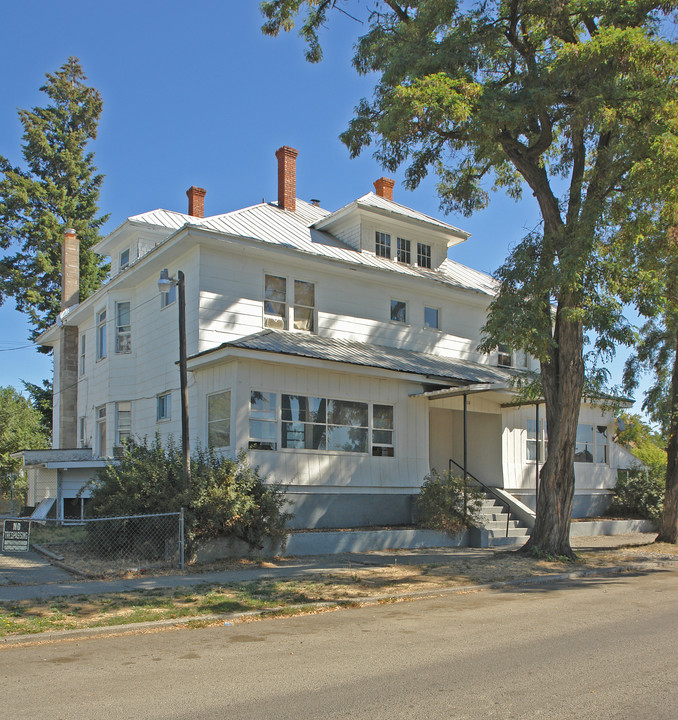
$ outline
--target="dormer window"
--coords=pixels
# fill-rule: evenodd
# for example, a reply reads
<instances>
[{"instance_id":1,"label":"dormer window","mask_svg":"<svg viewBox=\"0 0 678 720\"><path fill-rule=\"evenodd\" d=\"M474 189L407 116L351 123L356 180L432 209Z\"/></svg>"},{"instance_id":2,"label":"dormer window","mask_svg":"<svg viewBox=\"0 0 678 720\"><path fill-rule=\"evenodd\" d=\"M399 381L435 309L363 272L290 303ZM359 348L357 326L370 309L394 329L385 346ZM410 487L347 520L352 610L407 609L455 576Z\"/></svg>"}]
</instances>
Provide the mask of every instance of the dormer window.
<instances>
[{"instance_id":1,"label":"dormer window","mask_svg":"<svg viewBox=\"0 0 678 720\"><path fill-rule=\"evenodd\" d=\"M120 253L120 260L119 264L120 268L120 271L122 271L128 267L130 263L130 252L129 247Z\"/></svg>"},{"instance_id":2,"label":"dormer window","mask_svg":"<svg viewBox=\"0 0 678 720\"><path fill-rule=\"evenodd\" d=\"M397 240L397 258L398 262L406 263L411 264L411 241L406 239L398 237Z\"/></svg>"},{"instance_id":3,"label":"dormer window","mask_svg":"<svg viewBox=\"0 0 678 720\"><path fill-rule=\"evenodd\" d=\"M390 259L391 257L391 239L389 234L376 231L375 248L376 255L382 257Z\"/></svg>"},{"instance_id":4,"label":"dormer window","mask_svg":"<svg viewBox=\"0 0 678 720\"><path fill-rule=\"evenodd\" d=\"M431 245L419 242L417 244L417 266L424 268L431 268Z\"/></svg>"}]
</instances>

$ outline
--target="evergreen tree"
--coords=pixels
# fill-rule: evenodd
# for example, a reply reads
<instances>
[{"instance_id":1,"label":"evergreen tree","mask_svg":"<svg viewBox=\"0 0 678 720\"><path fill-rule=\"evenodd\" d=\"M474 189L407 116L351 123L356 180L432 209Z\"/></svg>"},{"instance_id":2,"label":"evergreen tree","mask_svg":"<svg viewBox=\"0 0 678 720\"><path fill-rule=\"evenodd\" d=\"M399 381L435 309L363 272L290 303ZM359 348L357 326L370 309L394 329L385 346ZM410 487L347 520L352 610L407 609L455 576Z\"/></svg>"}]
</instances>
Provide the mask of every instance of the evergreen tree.
<instances>
[{"instance_id":1,"label":"evergreen tree","mask_svg":"<svg viewBox=\"0 0 678 720\"><path fill-rule=\"evenodd\" d=\"M406 185L414 188L429 171L437 172L443 209L470 213L489 204L488 186L500 187L518 199L526 187L539 205L543 226L518 244L497 274L502 289L490 309L482 349L490 351L499 343L526 350L540 360L540 380L546 406L549 452L541 473L536 522L526 549L548 554L573 557L568 537L574 496L574 457L578 417L585 385L585 332L594 331L597 351L609 355L618 341L630 341L631 332L608 282L610 272L607 245L615 229L651 212L650 205L666 195L668 184L658 181L645 201L633 189L657 172L659 140L676 145L675 105L678 58L674 44L660 37L661 24L677 5L675 1L619 0L489 0L471 3L452 0L382 1L370 13L367 32L359 39L353 63L360 73L378 75L373 98L362 100L342 139L354 157L374 143L378 160L390 171L406 163ZM320 60L319 32L334 10L353 12L357 5L349 0L269 0L262 3L265 33L274 35L303 18L300 33L309 43L308 60ZM630 193L635 202L623 202Z\"/></svg>"},{"instance_id":2,"label":"evergreen tree","mask_svg":"<svg viewBox=\"0 0 678 720\"><path fill-rule=\"evenodd\" d=\"M15 167L4 157L0 156L0 247L6 252L0 260L0 303L13 296L18 310L27 314L32 325L31 340L54 322L60 310L61 294L61 251L64 229L71 227L77 231L80 243L80 299L84 299L101 285L109 268L90 249L100 239L99 230L108 218L98 215L98 198L103 177L93 163L93 153L86 150L88 143L95 138L103 103L99 91L85 84L86 77L77 58L71 57L55 74L46 74L47 82L40 90L49 98L45 106L18 112L23 128L23 154L25 168Z\"/></svg>"}]
</instances>

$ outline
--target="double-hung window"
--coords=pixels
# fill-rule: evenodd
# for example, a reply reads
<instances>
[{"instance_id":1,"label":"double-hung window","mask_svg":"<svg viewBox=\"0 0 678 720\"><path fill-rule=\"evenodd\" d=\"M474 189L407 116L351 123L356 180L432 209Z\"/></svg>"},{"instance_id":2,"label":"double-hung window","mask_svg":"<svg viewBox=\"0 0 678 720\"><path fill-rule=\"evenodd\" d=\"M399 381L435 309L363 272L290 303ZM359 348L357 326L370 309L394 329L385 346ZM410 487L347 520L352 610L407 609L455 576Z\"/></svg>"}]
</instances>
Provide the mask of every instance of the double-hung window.
<instances>
[{"instance_id":1,"label":"double-hung window","mask_svg":"<svg viewBox=\"0 0 678 720\"><path fill-rule=\"evenodd\" d=\"M294 291L293 326L295 330L301 330L309 332L315 332L315 285L309 282L294 280Z\"/></svg>"},{"instance_id":2,"label":"double-hung window","mask_svg":"<svg viewBox=\"0 0 678 720\"><path fill-rule=\"evenodd\" d=\"M265 275L264 306L264 327L274 329L280 329L285 330L288 328L287 319L287 299L286 286L287 282L285 277L270 275Z\"/></svg>"},{"instance_id":3,"label":"double-hung window","mask_svg":"<svg viewBox=\"0 0 678 720\"><path fill-rule=\"evenodd\" d=\"M130 439L131 433L131 402L116 402L116 446L122 446Z\"/></svg>"},{"instance_id":4,"label":"double-hung window","mask_svg":"<svg viewBox=\"0 0 678 720\"><path fill-rule=\"evenodd\" d=\"M116 353L121 354L127 354L132 352L131 335L131 315L130 302L116 302Z\"/></svg>"},{"instance_id":5,"label":"double-hung window","mask_svg":"<svg viewBox=\"0 0 678 720\"><path fill-rule=\"evenodd\" d=\"M391 239L389 234L377 231L375 238L375 251L376 255L382 257L390 259L391 257Z\"/></svg>"},{"instance_id":6,"label":"double-hung window","mask_svg":"<svg viewBox=\"0 0 678 720\"><path fill-rule=\"evenodd\" d=\"M406 301L400 300L393 300L392 298L391 302L390 317L393 322L407 323L407 305Z\"/></svg>"},{"instance_id":7,"label":"double-hung window","mask_svg":"<svg viewBox=\"0 0 678 720\"><path fill-rule=\"evenodd\" d=\"M82 416L79 419L78 435L79 437L79 447L83 448L87 446L86 427L86 417Z\"/></svg>"},{"instance_id":8,"label":"double-hung window","mask_svg":"<svg viewBox=\"0 0 678 720\"><path fill-rule=\"evenodd\" d=\"M512 367L512 354L511 350L508 345L504 344L500 344L496 347L498 347L498 361L497 359L498 366L505 367Z\"/></svg>"},{"instance_id":9,"label":"double-hung window","mask_svg":"<svg viewBox=\"0 0 678 720\"><path fill-rule=\"evenodd\" d=\"M608 429L606 425L597 425L579 424L577 428L577 432L574 462L608 464Z\"/></svg>"},{"instance_id":10,"label":"double-hung window","mask_svg":"<svg viewBox=\"0 0 678 720\"><path fill-rule=\"evenodd\" d=\"M107 352L106 343L106 311L105 309L97 313L96 344L96 355L98 361L106 357Z\"/></svg>"},{"instance_id":11,"label":"double-hung window","mask_svg":"<svg viewBox=\"0 0 678 720\"><path fill-rule=\"evenodd\" d=\"M231 391L224 391L207 396L207 414L208 446L214 448L224 448L230 446L231 404Z\"/></svg>"},{"instance_id":12,"label":"double-hung window","mask_svg":"<svg viewBox=\"0 0 678 720\"><path fill-rule=\"evenodd\" d=\"M424 306L424 326L428 328L435 329L440 329L440 312L438 308Z\"/></svg>"},{"instance_id":13,"label":"double-hung window","mask_svg":"<svg viewBox=\"0 0 678 720\"><path fill-rule=\"evenodd\" d=\"M156 418L158 422L170 420L171 418L171 392L167 392L157 396L156 401Z\"/></svg>"},{"instance_id":14,"label":"double-hung window","mask_svg":"<svg viewBox=\"0 0 678 720\"><path fill-rule=\"evenodd\" d=\"M97 457L106 457L106 451L107 447L106 440L107 436L106 419L106 406L104 405L96 409L97 438L96 447Z\"/></svg>"},{"instance_id":15,"label":"double-hung window","mask_svg":"<svg viewBox=\"0 0 678 720\"><path fill-rule=\"evenodd\" d=\"M277 450L276 402L276 394L272 392L266 392L253 390L250 394L249 449L268 450Z\"/></svg>"},{"instance_id":16,"label":"double-hung window","mask_svg":"<svg viewBox=\"0 0 678 720\"><path fill-rule=\"evenodd\" d=\"M538 461L541 463L545 462L548 449L548 444L546 434L546 428L544 420L540 420L538 432L535 419L527 419L526 460L532 462Z\"/></svg>"},{"instance_id":17,"label":"double-hung window","mask_svg":"<svg viewBox=\"0 0 678 720\"><path fill-rule=\"evenodd\" d=\"M410 240L398 237L397 240L397 261L404 263L411 264L411 244Z\"/></svg>"},{"instance_id":18,"label":"double-hung window","mask_svg":"<svg viewBox=\"0 0 678 720\"><path fill-rule=\"evenodd\" d=\"M120 253L119 262L120 270L121 272L129 266L130 262L130 252L129 248L124 250Z\"/></svg>"},{"instance_id":19,"label":"double-hung window","mask_svg":"<svg viewBox=\"0 0 678 720\"><path fill-rule=\"evenodd\" d=\"M431 268L431 245L419 242L417 244L417 265L423 268Z\"/></svg>"},{"instance_id":20,"label":"double-hung window","mask_svg":"<svg viewBox=\"0 0 678 720\"><path fill-rule=\"evenodd\" d=\"M79 375L84 377L86 369L86 336L84 333L80 335L80 341L79 364Z\"/></svg>"},{"instance_id":21,"label":"double-hung window","mask_svg":"<svg viewBox=\"0 0 678 720\"><path fill-rule=\"evenodd\" d=\"M394 427L393 406L374 404L373 407L372 432L372 455L377 456L394 457Z\"/></svg>"}]
</instances>

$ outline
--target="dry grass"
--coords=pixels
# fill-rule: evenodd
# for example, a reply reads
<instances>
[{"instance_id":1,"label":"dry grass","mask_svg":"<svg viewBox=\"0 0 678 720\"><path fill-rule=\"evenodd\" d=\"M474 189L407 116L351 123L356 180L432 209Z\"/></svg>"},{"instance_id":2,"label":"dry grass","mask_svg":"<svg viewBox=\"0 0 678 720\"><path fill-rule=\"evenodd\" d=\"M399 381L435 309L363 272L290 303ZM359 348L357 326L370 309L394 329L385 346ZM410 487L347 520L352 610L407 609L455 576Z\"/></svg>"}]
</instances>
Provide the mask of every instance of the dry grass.
<instances>
[{"instance_id":1,"label":"dry grass","mask_svg":"<svg viewBox=\"0 0 678 720\"><path fill-rule=\"evenodd\" d=\"M315 611L325 603L351 604L450 588L530 577L552 575L576 570L602 568L643 561L678 560L678 546L652 543L638 546L579 550L577 562L539 559L511 551L470 554L451 551L439 554L435 563L421 563L423 551L403 551L388 554L389 564L383 565L385 552L368 555L376 565L347 563L345 567L306 579L269 579L227 585L211 584L176 589L159 589L91 596L85 594L42 601L28 601L0 605L0 636L42 632L46 630L99 627L164 619L190 620L212 614L223 615L253 611L282 613ZM215 563L201 567L207 571L261 567L284 568L289 561L281 560L266 562L240 560Z\"/></svg>"}]
</instances>

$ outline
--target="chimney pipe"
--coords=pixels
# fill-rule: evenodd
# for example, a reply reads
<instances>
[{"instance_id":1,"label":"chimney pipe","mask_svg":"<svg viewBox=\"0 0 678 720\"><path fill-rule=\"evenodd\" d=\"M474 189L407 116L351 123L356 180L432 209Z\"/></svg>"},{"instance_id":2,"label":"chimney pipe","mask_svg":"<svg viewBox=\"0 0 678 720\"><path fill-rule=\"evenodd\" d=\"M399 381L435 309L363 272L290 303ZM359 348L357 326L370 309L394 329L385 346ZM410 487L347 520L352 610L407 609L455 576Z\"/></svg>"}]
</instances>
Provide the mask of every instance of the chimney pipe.
<instances>
[{"instance_id":1,"label":"chimney pipe","mask_svg":"<svg viewBox=\"0 0 678 720\"><path fill-rule=\"evenodd\" d=\"M393 202L393 189L395 184L394 180L386 177L382 177L377 180L374 183L375 190L377 195Z\"/></svg>"},{"instance_id":2,"label":"chimney pipe","mask_svg":"<svg viewBox=\"0 0 678 720\"><path fill-rule=\"evenodd\" d=\"M206 190L192 185L186 192L188 199L188 214L193 217L204 218L204 198L206 194Z\"/></svg>"},{"instance_id":3,"label":"chimney pipe","mask_svg":"<svg viewBox=\"0 0 678 720\"><path fill-rule=\"evenodd\" d=\"M79 241L75 230L71 228L64 230L64 236L62 244L62 294L61 309L64 310L79 303Z\"/></svg>"},{"instance_id":4,"label":"chimney pipe","mask_svg":"<svg viewBox=\"0 0 678 720\"><path fill-rule=\"evenodd\" d=\"M278 161L278 205L282 210L296 211L296 158L298 154L297 150L287 146L283 146L277 150L275 154Z\"/></svg>"}]
</instances>

